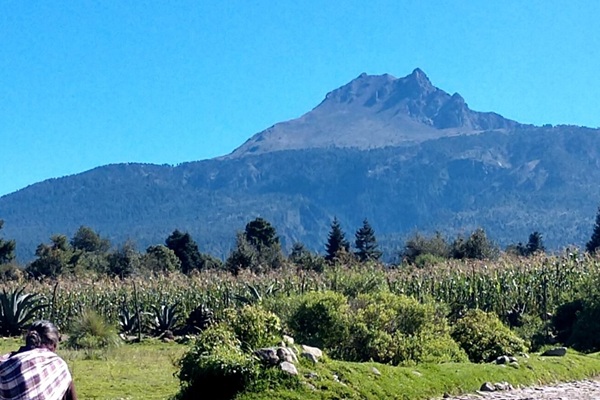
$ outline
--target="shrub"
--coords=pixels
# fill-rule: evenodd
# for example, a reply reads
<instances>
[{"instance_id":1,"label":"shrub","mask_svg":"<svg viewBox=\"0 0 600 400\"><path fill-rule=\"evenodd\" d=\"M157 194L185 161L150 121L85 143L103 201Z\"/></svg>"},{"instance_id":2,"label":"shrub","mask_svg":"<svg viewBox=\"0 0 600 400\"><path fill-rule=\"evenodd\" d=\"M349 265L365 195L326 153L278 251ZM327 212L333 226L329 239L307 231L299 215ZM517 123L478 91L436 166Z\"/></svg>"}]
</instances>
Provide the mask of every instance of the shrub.
<instances>
[{"instance_id":1,"label":"shrub","mask_svg":"<svg viewBox=\"0 0 600 400\"><path fill-rule=\"evenodd\" d=\"M582 299L578 299L563 304L558 307L551 320L552 328L556 336L556 339L561 343L566 344L569 340L573 332L573 329L577 321L578 316L584 308L584 303Z\"/></svg>"},{"instance_id":2,"label":"shrub","mask_svg":"<svg viewBox=\"0 0 600 400\"><path fill-rule=\"evenodd\" d=\"M211 389L211 398L219 400L230 399L256 381L259 375L259 366L251 354L242 351L241 343L232 330L223 324L216 324L201 332L194 344L186 354L180 359L178 377L181 382L181 387L176 399L181 400L190 400L199 398L206 393L207 388Z\"/></svg>"},{"instance_id":3,"label":"shrub","mask_svg":"<svg viewBox=\"0 0 600 400\"><path fill-rule=\"evenodd\" d=\"M357 361L372 361L397 364L409 362L432 362L461 361L466 360L466 355L452 339L450 335L450 329L442 311L433 304L421 304L417 300L404 296L400 296L389 293L381 293L374 295L361 295L353 302L354 316L351 331L351 344L348 348L345 355L347 359Z\"/></svg>"},{"instance_id":4,"label":"shrub","mask_svg":"<svg viewBox=\"0 0 600 400\"><path fill-rule=\"evenodd\" d=\"M597 333L600 329L600 302L597 295L593 295L583 300L581 310L574 315L575 319L574 323L572 327L572 331L566 343L567 345L572 347L579 351L586 352L594 352L600 350L600 338ZM576 305L572 307L572 311L576 310Z\"/></svg>"},{"instance_id":5,"label":"shrub","mask_svg":"<svg viewBox=\"0 0 600 400\"><path fill-rule=\"evenodd\" d=\"M520 338L501 322L495 313L487 313L477 309L467 311L464 317L460 318L453 329L452 336L457 343L463 348L472 362L487 362L492 360L501 355L512 355L527 350L524 341Z\"/></svg>"},{"instance_id":6,"label":"shrub","mask_svg":"<svg viewBox=\"0 0 600 400\"><path fill-rule=\"evenodd\" d=\"M281 325L279 317L270 311L267 311L259 305L246 305L239 309L229 309L225 310L225 319L241 343L243 349L250 351L262 347L273 345L281 338Z\"/></svg>"},{"instance_id":7,"label":"shrub","mask_svg":"<svg viewBox=\"0 0 600 400\"><path fill-rule=\"evenodd\" d=\"M81 314L76 317L72 323L69 332L69 337L67 341L67 347L74 349L94 350L110 348L118 345L122 342L116 332L116 328L108 323L101 315L92 310L84 310Z\"/></svg>"},{"instance_id":8,"label":"shrub","mask_svg":"<svg viewBox=\"0 0 600 400\"><path fill-rule=\"evenodd\" d=\"M325 349L333 355L339 355L343 345L349 337L349 309L347 298L342 294L329 291L324 292L312 292L304 295L298 307L292 315L288 324L297 342Z\"/></svg>"}]
</instances>

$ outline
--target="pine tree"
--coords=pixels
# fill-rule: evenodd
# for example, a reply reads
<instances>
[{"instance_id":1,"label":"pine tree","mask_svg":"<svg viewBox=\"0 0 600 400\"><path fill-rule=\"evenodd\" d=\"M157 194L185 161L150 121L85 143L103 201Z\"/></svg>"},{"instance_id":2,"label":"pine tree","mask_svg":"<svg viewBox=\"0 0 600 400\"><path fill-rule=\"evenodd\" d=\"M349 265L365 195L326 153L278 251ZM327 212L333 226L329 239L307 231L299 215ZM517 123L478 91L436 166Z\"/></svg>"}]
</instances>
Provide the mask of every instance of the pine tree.
<instances>
[{"instance_id":1,"label":"pine tree","mask_svg":"<svg viewBox=\"0 0 600 400\"><path fill-rule=\"evenodd\" d=\"M363 221L363 226L355 232L355 246L357 250L355 254L359 260L363 262L369 260L376 261L380 259L382 252L378 250L378 246L374 231L366 218Z\"/></svg>"},{"instance_id":2,"label":"pine tree","mask_svg":"<svg viewBox=\"0 0 600 400\"><path fill-rule=\"evenodd\" d=\"M332 261L336 256L339 251L344 251L348 252L350 247L349 242L345 239L345 234L342 230L337 217L334 217L331 225L331 229L328 236L328 241L326 245L326 254L325 259L328 261Z\"/></svg>"},{"instance_id":3,"label":"pine tree","mask_svg":"<svg viewBox=\"0 0 600 400\"><path fill-rule=\"evenodd\" d=\"M13 261L15 257L15 253L16 243L14 240L4 240L0 237L0 264L4 264ZM0 230L2 229L4 222L3 220L0 220Z\"/></svg>"},{"instance_id":4,"label":"pine tree","mask_svg":"<svg viewBox=\"0 0 600 400\"><path fill-rule=\"evenodd\" d=\"M543 241L542 234L536 231L530 234L528 243L526 247L526 255L532 255L538 252L545 252L545 247Z\"/></svg>"},{"instance_id":5,"label":"pine tree","mask_svg":"<svg viewBox=\"0 0 600 400\"><path fill-rule=\"evenodd\" d=\"M165 241L166 246L174 252L181 262L181 271L186 274L195 269L201 269L202 266L201 261L201 257L197 243L194 241L189 233L183 233L176 229Z\"/></svg>"},{"instance_id":6,"label":"pine tree","mask_svg":"<svg viewBox=\"0 0 600 400\"><path fill-rule=\"evenodd\" d=\"M598 207L598 210L595 221L595 224L592 235L590 239L587 243L586 245L586 249L589 253L593 253L597 251L597 250L600 246L600 207Z\"/></svg>"}]
</instances>

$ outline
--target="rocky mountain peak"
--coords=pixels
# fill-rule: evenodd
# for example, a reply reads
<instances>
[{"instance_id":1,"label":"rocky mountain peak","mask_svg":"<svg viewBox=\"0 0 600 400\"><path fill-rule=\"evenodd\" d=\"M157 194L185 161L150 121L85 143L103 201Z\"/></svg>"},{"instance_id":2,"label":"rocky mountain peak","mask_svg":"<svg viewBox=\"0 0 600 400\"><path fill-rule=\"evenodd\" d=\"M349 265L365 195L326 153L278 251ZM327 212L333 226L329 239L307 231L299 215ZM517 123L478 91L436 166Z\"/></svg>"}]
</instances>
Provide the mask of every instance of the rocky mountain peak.
<instances>
[{"instance_id":1,"label":"rocky mountain peak","mask_svg":"<svg viewBox=\"0 0 600 400\"><path fill-rule=\"evenodd\" d=\"M424 71L416 67L412 73L400 79L388 74L374 75L363 73L348 83L328 93L319 105L299 118L277 124L257 134L232 153L232 157L283 150L332 147L377 148L425 141L451 135L476 133L486 130L509 129L520 124L493 113L483 113L470 110L462 96L457 93L451 95L433 85Z\"/></svg>"}]
</instances>

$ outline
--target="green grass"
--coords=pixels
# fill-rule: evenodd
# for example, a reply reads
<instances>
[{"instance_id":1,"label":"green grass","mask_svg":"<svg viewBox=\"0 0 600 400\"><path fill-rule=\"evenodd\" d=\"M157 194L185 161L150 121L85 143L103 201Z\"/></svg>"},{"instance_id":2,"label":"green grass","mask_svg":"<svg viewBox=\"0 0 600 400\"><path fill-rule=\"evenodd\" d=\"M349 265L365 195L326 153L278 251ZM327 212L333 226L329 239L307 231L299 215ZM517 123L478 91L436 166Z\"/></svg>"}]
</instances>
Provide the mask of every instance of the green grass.
<instances>
[{"instance_id":1,"label":"green grass","mask_svg":"<svg viewBox=\"0 0 600 400\"><path fill-rule=\"evenodd\" d=\"M575 380L600 375L600 358L598 354L582 355L569 350L569 354L562 358L542 357L533 354L529 359L519 358L520 368L488 364L458 364L418 365L410 367L395 367L373 363L352 363L327 360L316 365L308 364L305 360L299 367L302 384L300 388L293 389L277 388L258 393L247 393L239 395L236 400L254 400L281 399L298 400L353 399L429 399L441 396L445 393L456 394L476 391L484 381L494 382L507 381L514 385L546 384L551 382ZM186 346L173 343L164 343L157 341L146 341L139 344L124 345L105 353L89 353L59 349L59 353L68 363L75 380L79 397L83 399L131 399L167 399L177 392L180 383L173 374L177 371L174 362L186 351ZM17 349L22 343L22 339L0 339L0 354ZM311 379L304 376L312 371L318 376ZM334 374L339 377L340 383L333 379ZM373 367L379 371L381 375L374 374Z\"/></svg>"},{"instance_id":2,"label":"green grass","mask_svg":"<svg viewBox=\"0 0 600 400\"><path fill-rule=\"evenodd\" d=\"M179 390L179 380L173 374L178 370L173 363L186 351L186 346L173 343L164 343L157 341L148 341L137 344L126 344L104 353L66 350L59 348L58 353L65 359L69 366L75 382L78 397L82 399L114 400L118 399L139 400L146 399L150 400L167 399L172 396ZM18 349L23 341L19 339L1 339L0 348L2 354Z\"/></svg>"},{"instance_id":3,"label":"green grass","mask_svg":"<svg viewBox=\"0 0 600 400\"><path fill-rule=\"evenodd\" d=\"M554 382L582 379L600 374L600 358L596 355L588 356L572 353L563 358L541 357L533 354L529 359L519 358L520 368L499 365L462 363L458 364L419 365L412 367L395 367L371 363L360 364L334 361L328 361L312 367L303 366L300 371L302 381L311 385L314 389L304 383L300 389L290 390L283 388L260 393L248 393L240 395L236 400L251 400L284 399L294 400L357 399L402 399L411 400L441 397L444 393L455 394L477 391L485 381L496 382L507 381L515 386L520 385L546 384ZM314 371L319 377L309 379L304 375ZM333 374L338 375L340 383L334 380ZM374 374L373 367L379 371L381 375Z\"/></svg>"}]
</instances>

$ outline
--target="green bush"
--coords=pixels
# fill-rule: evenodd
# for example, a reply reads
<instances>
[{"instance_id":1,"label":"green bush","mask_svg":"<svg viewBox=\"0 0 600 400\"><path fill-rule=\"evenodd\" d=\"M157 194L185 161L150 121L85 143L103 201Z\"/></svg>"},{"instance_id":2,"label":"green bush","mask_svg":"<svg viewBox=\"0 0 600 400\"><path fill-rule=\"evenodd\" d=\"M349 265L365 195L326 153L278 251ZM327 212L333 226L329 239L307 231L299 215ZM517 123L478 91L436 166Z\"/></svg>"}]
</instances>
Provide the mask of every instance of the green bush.
<instances>
[{"instance_id":1,"label":"green bush","mask_svg":"<svg viewBox=\"0 0 600 400\"><path fill-rule=\"evenodd\" d=\"M582 306L581 310L575 313L575 320L572 327L572 331L566 343L568 345L581 352L594 352L600 350L600 338L598 334L600 327L600 300L597 295L594 295L582 301Z\"/></svg>"},{"instance_id":2,"label":"green bush","mask_svg":"<svg viewBox=\"0 0 600 400\"><path fill-rule=\"evenodd\" d=\"M457 321L452 332L452 336L457 343L463 348L472 362L487 362L492 360L501 355L513 355L527 350L524 341L520 338L501 322L495 313L487 313L476 309L467 311L465 315Z\"/></svg>"},{"instance_id":3,"label":"green bush","mask_svg":"<svg viewBox=\"0 0 600 400\"><path fill-rule=\"evenodd\" d=\"M107 322L103 317L93 310L85 310L74 319L70 327L68 339L66 343L67 347L74 349L93 350L105 349L117 346L122 342L118 335L115 327Z\"/></svg>"},{"instance_id":4,"label":"green bush","mask_svg":"<svg viewBox=\"0 0 600 400\"><path fill-rule=\"evenodd\" d=\"M530 351L536 352L541 350L543 346L549 344L549 337L548 332L549 324L547 321L543 321L539 316L535 315L524 314L521 319L520 326L514 328L514 332L525 341L526 345Z\"/></svg>"},{"instance_id":5,"label":"green bush","mask_svg":"<svg viewBox=\"0 0 600 400\"><path fill-rule=\"evenodd\" d=\"M367 361L372 360L377 362L397 364L411 362L433 362L462 361L466 360L466 355L452 339L450 335L450 330L443 311L432 304L422 304L412 298L386 293L381 293L373 295L361 295L353 303L353 320L351 324L351 345L346 348L345 359L356 361Z\"/></svg>"},{"instance_id":6,"label":"green bush","mask_svg":"<svg viewBox=\"0 0 600 400\"><path fill-rule=\"evenodd\" d=\"M258 305L246 305L239 309L229 309L225 310L225 319L241 343L243 349L250 351L262 347L270 346L276 344L281 338L281 323L278 316Z\"/></svg>"},{"instance_id":7,"label":"green bush","mask_svg":"<svg viewBox=\"0 0 600 400\"><path fill-rule=\"evenodd\" d=\"M238 393L250 386L259 377L260 369L254 357L249 353L245 353L241 347L241 343L232 330L224 324L216 324L201 332L194 344L180 359L178 377L181 383L181 387L176 399L181 400L190 400L200 398L206 393L208 387L212 393L211 398L219 400L231 399Z\"/></svg>"},{"instance_id":8,"label":"green bush","mask_svg":"<svg viewBox=\"0 0 600 400\"><path fill-rule=\"evenodd\" d=\"M347 299L343 294L327 291L325 292L311 292L302 296L299 306L292 314L288 323L293 335L298 343L306 344L311 346L315 346L325 350L335 357L340 354L342 348L349 338L349 307Z\"/></svg>"},{"instance_id":9,"label":"green bush","mask_svg":"<svg viewBox=\"0 0 600 400\"><path fill-rule=\"evenodd\" d=\"M574 325L575 327L579 314L584 310L584 302L581 298L576 300L562 304L557 309L551 319L552 328L556 336L556 338L560 343L567 344L572 336Z\"/></svg>"},{"instance_id":10,"label":"green bush","mask_svg":"<svg viewBox=\"0 0 600 400\"><path fill-rule=\"evenodd\" d=\"M443 264L445 263L447 259L443 257L426 253L428 254L421 254L416 257L414 263L417 268L425 268Z\"/></svg>"}]
</instances>

